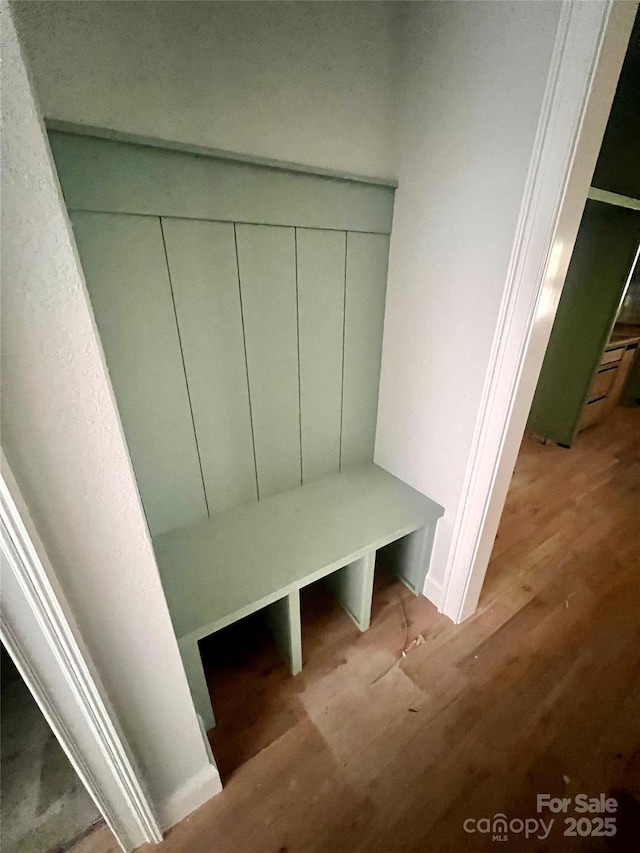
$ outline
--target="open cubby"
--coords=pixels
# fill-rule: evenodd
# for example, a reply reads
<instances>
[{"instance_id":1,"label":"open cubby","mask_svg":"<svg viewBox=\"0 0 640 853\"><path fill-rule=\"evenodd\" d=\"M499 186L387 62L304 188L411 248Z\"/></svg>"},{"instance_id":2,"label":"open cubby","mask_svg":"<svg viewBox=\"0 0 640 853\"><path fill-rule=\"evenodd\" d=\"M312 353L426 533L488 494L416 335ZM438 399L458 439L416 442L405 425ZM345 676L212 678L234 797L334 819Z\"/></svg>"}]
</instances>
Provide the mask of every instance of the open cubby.
<instances>
[{"instance_id":1,"label":"open cubby","mask_svg":"<svg viewBox=\"0 0 640 853\"><path fill-rule=\"evenodd\" d=\"M300 716L294 696L300 688L297 680L291 678L288 667L282 658L262 613L257 612L202 640L200 644L200 653L217 721L209 736L219 770L224 781L245 762L266 747L292 726Z\"/></svg>"},{"instance_id":2,"label":"open cubby","mask_svg":"<svg viewBox=\"0 0 640 853\"><path fill-rule=\"evenodd\" d=\"M376 567L372 627L366 634L360 632L333 594L325 578L303 588L300 593L303 660L303 669L296 678L292 678L275 642L262 612L257 612L200 641L200 651L216 717L216 725L208 734L223 782L227 782L242 765L288 733L309 716L309 698L332 688L334 671L349 669L364 687L388 669L391 661L399 659L403 638L402 619L398 603L399 597L408 595L404 587L384 566ZM362 657L373 657L368 669L360 664Z\"/></svg>"},{"instance_id":3,"label":"open cubby","mask_svg":"<svg viewBox=\"0 0 640 853\"><path fill-rule=\"evenodd\" d=\"M361 632L369 627L375 553L397 540L395 571L414 593L422 591L441 507L373 462L386 290L387 261L395 190L388 183L251 163L212 152L187 150L154 140L115 138L112 132L58 127L50 132L51 146L72 224L176 635L197 712L208 730L215 724L201 653L211 636L259 611L293 676L302 668L300 593L322 578Z\"/></svg>"}]
</instances>

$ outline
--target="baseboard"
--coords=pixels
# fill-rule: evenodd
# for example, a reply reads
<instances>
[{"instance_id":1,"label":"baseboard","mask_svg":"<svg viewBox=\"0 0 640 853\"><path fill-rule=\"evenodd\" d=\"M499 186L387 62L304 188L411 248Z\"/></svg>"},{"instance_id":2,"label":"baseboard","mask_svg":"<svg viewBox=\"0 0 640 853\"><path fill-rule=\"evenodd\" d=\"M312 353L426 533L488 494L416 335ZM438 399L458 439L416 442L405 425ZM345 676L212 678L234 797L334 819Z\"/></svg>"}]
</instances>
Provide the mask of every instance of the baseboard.
<instances>
[{"instance_id":1,"label":"baseboard","mask_svg":"<svg viewBox=\"0 0 640 853\"><path fill-rule=\"evenodd\" d=\"M222 786L219 774L215 766L210 764L193 777L160 805L159 810L159 818L163 830L167 830L186 817L192 812L222 790Z\"/></svg>"},{"instance_id":2,"label":"baseboard","mask_svg":"<svg viewBox=\"0 0 640 853\"><path fill-rule=\"evenodd\" d=\"M423 590L424 596L429 600L440 610L443 597L443 588L441 584L429 576L427 576Z\"/></svg>"}]
</instances>

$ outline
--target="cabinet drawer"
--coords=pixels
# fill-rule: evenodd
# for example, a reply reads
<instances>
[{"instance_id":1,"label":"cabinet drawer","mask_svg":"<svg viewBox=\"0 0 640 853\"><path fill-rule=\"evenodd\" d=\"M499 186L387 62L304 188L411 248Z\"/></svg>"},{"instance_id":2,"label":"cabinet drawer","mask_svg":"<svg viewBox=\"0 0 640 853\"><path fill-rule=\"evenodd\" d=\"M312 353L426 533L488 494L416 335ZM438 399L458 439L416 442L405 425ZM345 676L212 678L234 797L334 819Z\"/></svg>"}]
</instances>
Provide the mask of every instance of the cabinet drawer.
<instances>
[{"instance_id":1,"label":"cabinet drawer","mask_svg":"<svg viewBox=\"0 0 640 853\"><path fill-rule=\"evenodd\" d=\"M603 365L620 361L625 351L625 347L623 346L618 348L605 351L602 356L600 364Z\"/></svg>"},{"instance_id":2,"label":"cabinet drawer","mask_svg":"<svg viewBox=\"0 0 640 853\"><path fill-rule=\"evenodd\" d=\"M589 402L605 396L609 393L614 384L619 367L616 365L602 370L595 374L591 384L587 398Z\"/></svg>"},{"instance_id":3,"label":"cabinet drawer","mask_svg":"<svg viewBox=\"0 0 640 853\"><path fill-rule=\"evenodd\" d=\"M606 411L607 402L605 397L587 404L583 409L578 426L578 432L596 423L602 418Z\"/></svg>"}]
</instances>

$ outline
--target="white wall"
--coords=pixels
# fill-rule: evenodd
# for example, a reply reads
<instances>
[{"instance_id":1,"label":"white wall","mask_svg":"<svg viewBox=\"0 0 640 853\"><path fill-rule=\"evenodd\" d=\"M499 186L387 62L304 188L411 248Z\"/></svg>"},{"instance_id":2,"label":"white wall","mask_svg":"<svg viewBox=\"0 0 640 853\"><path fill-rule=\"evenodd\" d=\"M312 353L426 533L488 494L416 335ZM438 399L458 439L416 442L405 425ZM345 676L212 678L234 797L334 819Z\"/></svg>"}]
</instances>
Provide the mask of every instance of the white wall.
<instances>
[{"instance_id":1,"label":"white wall","mask_svg":"<svg viewBox=\"0 0 640 853\"><path fill-rule=\"evenodd\" d=\"M437 601L449 550L506 274L561 7L557 2L459 2L451 3L120 3L66 2L17 4L23 39L45 116L325 167L400 179L392 239L376 459L446 507L437 538L427 594Z\"/></svg>"},{"instance_id":2,"label":"white wall","mask_svg":"<svg viewBox=\"0 0 640 853\"><path fill-rule=\"evenodd\" d=\"M2 149L2 445L17 482L125 734L144 773L153 799L166 823L176 819L220 788L217 773L209 764L181 664L86 291L44 131L12 27L3 7L2 48L3 133Z\"/></svg>"},{"instance_id":3,"label":"white wall","mask_svg":"<svg viewBox=\"0 0 640 853\"><path fill-rule=\"evenodd\" d=\"M391 149L395 3L213 2L24 2L16 4L36 89L45 116L349 172L392 178L394 169Z\"/></svg>"},{"instance_id":4,"label":"white wall","mask_svg":"<svg viewBox=\"0 0 640 853\"><path fill-rule=\"evenodd\" d=\"M392 233L376 453L377 462L427 494L447 508L439 526L426 592L437 604L448 558L493 337L495 331L560 12L560 4L539 2L407 3L403 32L396 143L397 173L399 180Z\"/></svg>"}]
</instances>

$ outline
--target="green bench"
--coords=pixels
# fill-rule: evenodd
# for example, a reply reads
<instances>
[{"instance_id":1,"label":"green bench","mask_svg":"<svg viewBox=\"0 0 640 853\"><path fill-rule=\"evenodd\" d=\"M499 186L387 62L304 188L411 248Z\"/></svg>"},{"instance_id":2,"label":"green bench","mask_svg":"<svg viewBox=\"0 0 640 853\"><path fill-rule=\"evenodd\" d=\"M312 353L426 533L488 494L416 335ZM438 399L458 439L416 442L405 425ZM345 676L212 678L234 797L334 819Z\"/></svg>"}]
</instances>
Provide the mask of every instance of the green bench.
<instances>
[{"instance_id":1,"label":"green bench","mask_svg":"<svg viewBox=\"0 0 640 853\"><path fill-rule=\"evenodd\" d=\"M369 627L376 550L404 537L400 550L397 573L416 594L422 590L437 521L444 509L373 463L309 484L155 537L154 546L175 631L196 707L208 729L215 723L198 648L199 640L252 613L264 609L275 639L293 674L301 671L302 649L299 590L327 575L333 592L361 631Z\"/></svg>"},{"instance_id":2,"label":"green bench","mask_svg":"<svg viewBox=\"0 0 640 853\"><path fill-rule=\"evenodd\" d=\"M389 245L395 188L389 182L292 170L288 165L258 164L156 140L123 138L111 131L59 125L50 129L51 145L75 237L176 634L196 707L207 727L215 724L198 648L199 640L258 610L262 609L294 674L302 665L299 589L324 577L361 631L369 625L376 550L397 540L392 562L402 580L417 594L423 590L440 506L374 464Z\"/></svg>"}]
</instances>

